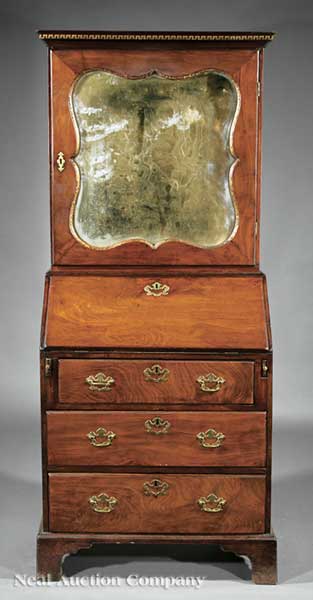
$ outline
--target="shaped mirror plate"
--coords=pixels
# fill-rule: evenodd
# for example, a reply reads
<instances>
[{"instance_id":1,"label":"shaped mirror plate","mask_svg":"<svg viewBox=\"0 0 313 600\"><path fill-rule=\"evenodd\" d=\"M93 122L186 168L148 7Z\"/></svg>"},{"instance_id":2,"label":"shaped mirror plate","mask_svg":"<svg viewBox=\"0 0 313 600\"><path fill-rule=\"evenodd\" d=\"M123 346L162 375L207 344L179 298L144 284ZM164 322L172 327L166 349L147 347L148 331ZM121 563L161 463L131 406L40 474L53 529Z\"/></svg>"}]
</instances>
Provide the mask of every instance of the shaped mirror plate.
<instances>
[{"instance_id":1,"label":"shaped mirror plate","mask_svg":"<svg viewBox=\"0 0 313 600\"><path fill-rule=\"evenodd\" d=\"M79 77L74 86L71 99L72 112L76 123L79 149L75 159L79 174L79 189L72 208L70 227L74 237L89 248L106 249L131 241L140 241L154 248L168 241L179 241L203 248L212 248L226 243L233 237L238 225L238 217L231 184L231 176L236 159L232 152L232 135L239 108L239 91L233 82L223 74L212 71L198 73L178 79L153 73L141 78L130 79L100 70L87 72Z\"/></svg>"}]
</instances>

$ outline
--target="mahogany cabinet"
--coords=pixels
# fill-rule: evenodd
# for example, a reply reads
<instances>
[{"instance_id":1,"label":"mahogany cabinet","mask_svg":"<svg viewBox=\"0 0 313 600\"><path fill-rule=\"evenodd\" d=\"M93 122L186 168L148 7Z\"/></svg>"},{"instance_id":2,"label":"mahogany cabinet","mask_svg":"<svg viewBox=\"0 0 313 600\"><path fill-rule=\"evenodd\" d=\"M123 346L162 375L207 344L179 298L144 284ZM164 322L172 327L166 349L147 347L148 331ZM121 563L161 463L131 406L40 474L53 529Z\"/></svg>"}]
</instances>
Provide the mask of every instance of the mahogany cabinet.
<instances>
[{"instance_id":1,"label":"mahogany cabinet","mask_svg":"<svg viewBox=\"0 0 313 600\"><path fill-rule=\"evenodd\" d=\"M43 518L37 541L38 577L60 578L63 556L98 543L218 544L224 549L250 558L255 583L276 583L276 539L271 528L272 348L266 280L259 268L262 90L263 49L273 33L243 32L224 33L43 31L38 34L49 47L51 249L52 265L46 277L41 334L41 375Z\"/></svg>"}]
</instances>

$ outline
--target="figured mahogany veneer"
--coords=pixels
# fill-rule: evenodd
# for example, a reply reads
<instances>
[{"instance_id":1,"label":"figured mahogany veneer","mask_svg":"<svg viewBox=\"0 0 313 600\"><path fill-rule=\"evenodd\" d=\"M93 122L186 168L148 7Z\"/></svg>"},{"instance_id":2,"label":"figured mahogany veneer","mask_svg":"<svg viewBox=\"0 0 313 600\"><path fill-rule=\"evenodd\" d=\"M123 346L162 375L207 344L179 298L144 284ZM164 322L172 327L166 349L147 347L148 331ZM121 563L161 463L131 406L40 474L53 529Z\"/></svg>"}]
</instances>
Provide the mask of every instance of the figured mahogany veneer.
<instances>
[{"instance_id":1,"label":"figured mahogany veneer","mask_svg":"<svg viewBox=\"0 0 313 600\"><path fill-rule=\"evenodd\" d=\"M266 299L265 280L262 275L246 276L170 277L162 276L160 280L171 288L167 296L154 297L146 295L143 289L157 279L144 277L72 276L50 276L49 295L43 345L48 347L141 348L187 348L208 349L253 349L266 350L270 348L270 339Z\"/></svg>"},{"instance_id":2,"label":"figured mahogany veneer","mask_svg":"<svg viewBox=\"0 0 313 600\"><path fill-rule=\"evenodd\" d=\"M158 362L150 360L98 360L67 359L59 361L58 370L58 403L63 404L77 405L84 404L123 404L128 403L163 404L170 403L223 404L253 404L254 398L254 363L246 361L177 361L159 360ZM198 377L211 373L225 380L218 390L213 392L203 391L197 381ZM91 389L86 380L91 375L96 376L99 372L111 377L115 380L108 390ZM157 364L167 373L166 380L156 381L146 379L144 372ZM215 387L213 382L210 387Z\"/></svg>"},{"instance_id":3,"label":"figured mahogany veneer","mask_svg":"<svg viewBox=\"0 0 313 600\"><path fill-rule=\"evenodd\" d=\"M49 473L49 482L50 530L57 532L130 532L142 533L264 533L265 492L265 478L261 476L200 475L146 474L57 474ZM95 513L88 501L90 497L104 493L118 501L111 513ZM201 510L197 503L199 497L206 497L212 493L227 500L222 512L207 513ZM167 494L154 497L145 495L143 485L157 479L169 485Z\"/></svg>"},{"instance_id":4,"label":"figured mahogany veneer","mask_svg":"<svg viewBox=\"0 0 313 600\"><path fill-rule=\"evenodd\" d=\"M42 32L49 46L51 248L52 264L46 280L41 335L43 521L37 540L37 572L39 577L61 578L63 556L96 543L219 544L223 550L250 557L255 583L276 583L276 539L271 529L272 345L265 275L259 271L259 226L260 218L263 46L273 35L247 32L216 33L142 32ZM235 226L227 242L208 249L179 241L179 236L155 249L135 239L132 224L123 212L123 231L130 237L111 249L96 249L79 239L72 219L79 193L79 169L77 161L80 140L71 106L72 88L83 73L99 69L127 79L143 78L154 73L175 79L210 70L230 80L237 99L237 114L228 131L222 102L209 103L211 126L208 142L214 147L215 132L221 127L225 134L222 154L233 166L225 171L235 209ZM127 167L120 169L121 187L109 206L106 186L108 133L103 126L114 122L114 114L95 87L96 103L82 106L81 114L88 114L81 141L89 143L89 132L100 141L96 151L90 151L93 166L87 177L103 177L95 203L88 192L86 207L102 221L110 205L110 215L128 199ZM144 110L138 105L138 141L141 145L146 110L153 109L154 95L144 95ZM195 221L205 229L208 215L202 215L197 189L191 182L193 210L200 210ZM118 113L129 120L133 110L118 96ZM93 108L106 111L106 119L98 122L92 115ZM214 157L207 164L210 173L219 172L219 164ZM211 375L206 381L214 390L202 390L197 379ZM210 188L208 204L219 203L220 197ZM131 201L141 203L144 197L139 190ZM149 189L157 208L161 198ZM216 215L213 210L207 226L214 226ZM142 154L136 149L133 156L140 161ZM188 161L189 148L181 146Z\"/></svg>"},{"instance_id":5,"label":"figured mahogany veneer","mask_svg":"<svg viewBox=\"0 0 313 600\"><path fill-rule=\"evenodd\" d=\"M149 466L233 466L265 467L266 454L266 414L262 413L174 412L104 412L94 411L86 413L82 411L73 412L47 412L48 465L75 465L88 466L92 465ZM99 427L115 433L115 437L109 446L93 446L87 436L88 432L95 432ZM203 447L197 437L197 433L204 432L211 429L225 436L219 447ZM147 430L145 423L154 419L159 416L163 422L169 423L165 433L155 433L159 429L152 425L152 432ZM96 443L106 442L107 438L96 437ZM216 440L210 439L204 442L212 445Z\"/></svg>"}]
</instances>

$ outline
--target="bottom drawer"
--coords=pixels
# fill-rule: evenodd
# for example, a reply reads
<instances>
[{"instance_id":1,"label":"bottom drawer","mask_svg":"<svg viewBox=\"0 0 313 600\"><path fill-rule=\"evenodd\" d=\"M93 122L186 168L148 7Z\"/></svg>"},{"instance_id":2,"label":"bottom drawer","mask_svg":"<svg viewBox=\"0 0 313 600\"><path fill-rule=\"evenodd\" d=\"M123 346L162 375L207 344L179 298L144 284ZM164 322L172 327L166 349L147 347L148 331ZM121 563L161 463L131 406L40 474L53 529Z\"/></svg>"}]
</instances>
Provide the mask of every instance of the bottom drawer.
<instances>
[{"instance_id":1,"label":"bottom drawer","mask_svg":"<svg viewBox=\"0 0 313 600\"><path fill-rule=\"evenodd\" d=\"M221 475L149 474L105 474L99 473L69 474L49 473L49 483L50 531L58 532L171 533L224 533L263 533L265 525L265 476Z\"/></svg>"}]
</instances>

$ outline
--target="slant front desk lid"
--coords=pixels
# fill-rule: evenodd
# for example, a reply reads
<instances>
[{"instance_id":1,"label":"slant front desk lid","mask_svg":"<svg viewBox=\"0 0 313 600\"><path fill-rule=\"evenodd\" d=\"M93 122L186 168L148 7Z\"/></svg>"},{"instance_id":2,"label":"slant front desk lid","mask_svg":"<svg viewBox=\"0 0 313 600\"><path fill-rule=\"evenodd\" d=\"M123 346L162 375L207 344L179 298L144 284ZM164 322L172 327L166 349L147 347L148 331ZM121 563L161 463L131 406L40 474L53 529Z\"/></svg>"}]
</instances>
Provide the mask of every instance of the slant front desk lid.
<instances>
[{"instance_id":1,"label":"slant front desk lid","mask_svg":"<svg viewBox=\"0 0 313 600\"><path fill-rule=\"evenodd\" d=\"M270 331L265 279L263 275L235 276L225 275L151 278L147 276L73 275L57 275L49 276L47 282L46 297L47 301L44 313L42 348L141 349L255 350L270 350Z\"/></svg>"}]
</instances>

